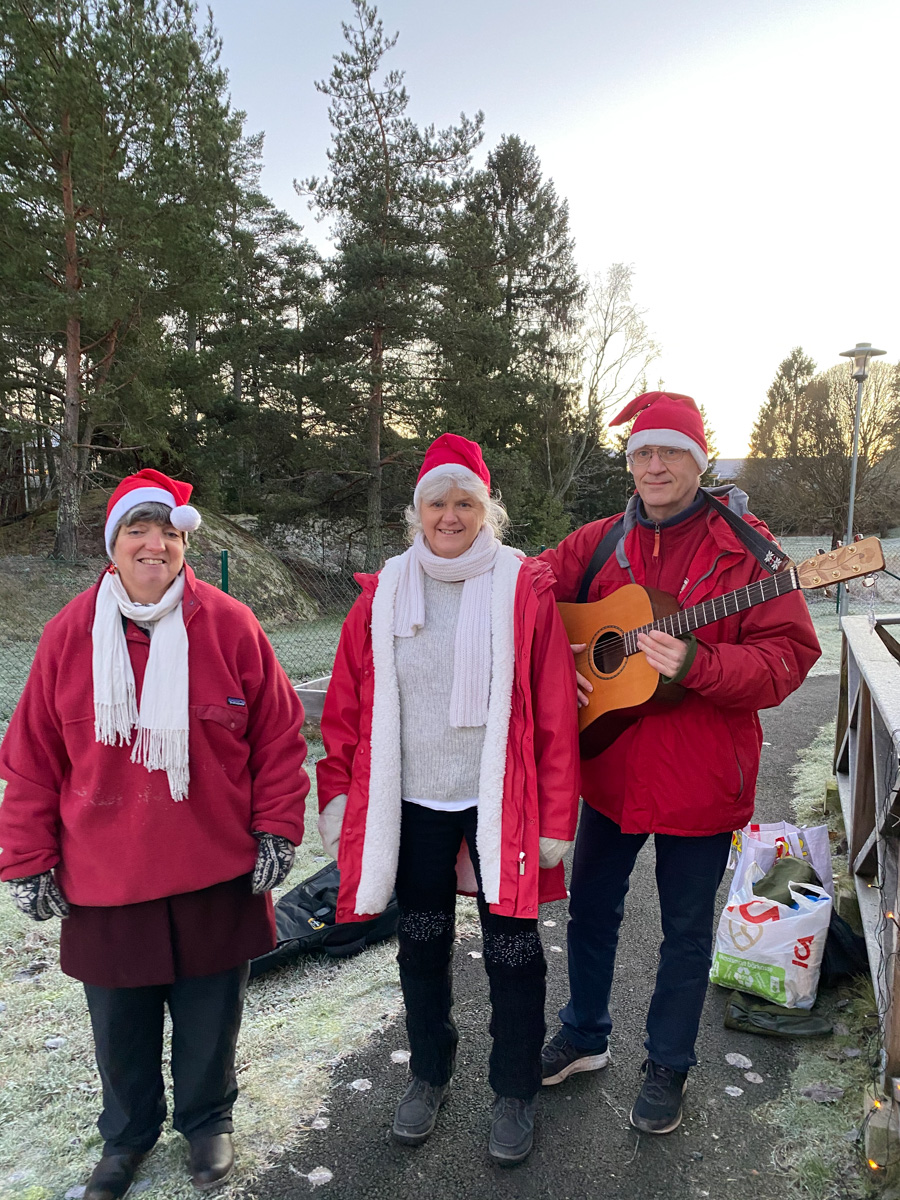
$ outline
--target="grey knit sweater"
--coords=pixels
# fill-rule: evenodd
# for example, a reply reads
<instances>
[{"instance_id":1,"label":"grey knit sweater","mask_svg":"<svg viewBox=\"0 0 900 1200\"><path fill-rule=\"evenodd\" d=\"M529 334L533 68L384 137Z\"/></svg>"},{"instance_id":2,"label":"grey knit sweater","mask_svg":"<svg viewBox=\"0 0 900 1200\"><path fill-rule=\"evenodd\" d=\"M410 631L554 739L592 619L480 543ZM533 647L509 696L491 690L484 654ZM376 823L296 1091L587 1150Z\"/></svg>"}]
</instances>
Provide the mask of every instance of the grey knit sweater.
<instances>
[{"instance_id":1,"label":"grey knit sweater","mask_svg":"<svg viewBox=\"0 0 900 1200\"><path fill-rule=\"evenodd\" d=\"M452 728L449 723L450 694L453 680L455 635L464 582L439 582L424 574L425 626L412 637L394 639L395 659L399 684L401 719L402 795L405 800L436 802L442 807L463 807L477 801L481 755L486 727Z\"/></svg>"}]
</instances>

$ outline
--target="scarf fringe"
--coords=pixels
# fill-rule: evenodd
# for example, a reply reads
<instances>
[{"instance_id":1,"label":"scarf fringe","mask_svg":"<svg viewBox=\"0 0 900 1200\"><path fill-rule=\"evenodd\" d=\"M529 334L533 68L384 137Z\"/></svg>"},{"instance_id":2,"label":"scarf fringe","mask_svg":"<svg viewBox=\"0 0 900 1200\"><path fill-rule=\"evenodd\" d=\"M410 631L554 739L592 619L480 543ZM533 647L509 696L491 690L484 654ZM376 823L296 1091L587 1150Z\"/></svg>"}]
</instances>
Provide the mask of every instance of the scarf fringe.
<instances>
[{"instance_id":1,"label":"scarf fringe","mask_svg":"<svg viewBox=\"0 0 900 1200\"><path fill-rule=\"evenodd\" d=\"M138 723L138 714L133 683L124 701L112 703L95 703L95 739L98 743L115 746L130 745L132 731Z\"/></svg>"},{"instance_id":2,"label":"scarf fringe","mask_svg":"<svg viewBox=\"0 0 900 1200\"><path fill-rule=\"evenodd\" d=\"M141 763L149 770L166 770L173 800L179 801L187 797L189 784L188 755L188 729L155 729L139 728L131 757L132 762Z\"/></svg>"}]
</instances>

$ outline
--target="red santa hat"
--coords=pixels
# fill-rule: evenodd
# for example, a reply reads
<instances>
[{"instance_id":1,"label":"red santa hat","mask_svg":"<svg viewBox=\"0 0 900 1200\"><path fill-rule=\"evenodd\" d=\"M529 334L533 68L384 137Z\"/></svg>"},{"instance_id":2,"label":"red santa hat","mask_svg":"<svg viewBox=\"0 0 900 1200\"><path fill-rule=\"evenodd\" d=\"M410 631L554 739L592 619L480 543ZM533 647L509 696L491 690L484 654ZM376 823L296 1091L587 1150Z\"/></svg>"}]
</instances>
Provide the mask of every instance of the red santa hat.
<instances>
[{"instance_id":1,"label":"red santa hat","mask_svg":"<svg viewBox=\"0 0 900 1200\"><path fill-rule=\"evenodd\" d=\"M110 558L113 552L112 538L117 526L123 517L136 506L147 503L160 503L170 508L169 521L177 529L183 532L193 531L200 526L202 518L197 509L188 504L193 488L191 484L174 480L162 473L152 469L145 469L127 477L119 483L109 499L105 529L105 544Z\"/></svg>"},{"instance_id":2,"label":"red santa hat","mask_svg":"<svg viewBox=\"0 0 900 1200\"><path fill-rule=\"evenodd\" d=\"M708 467L708 450L702 418L694 400L690 396L656 391L643 394L634 399L610 422L611 426L621 425L635 417L625 454L630 455L636 450L649 445L687 449L692 455L701 474Z\"/></svg>"},{"instance_id":3,"label":"red santa hat","mask_svg":"<svg viewBox=\"0 0 900 1200\"><path fill-rule=\"evenodd\" d=\"M475 442L453 433L446 433L441 435L431 444L426 452L418 477L414 497L414 505L418 500L421 486L426 477L430 480L444 474L457 473L463 468L468 471L484 484L489 492L491 483L490 474L483 458L481 447Z\"/></svg>"}]
</instances>

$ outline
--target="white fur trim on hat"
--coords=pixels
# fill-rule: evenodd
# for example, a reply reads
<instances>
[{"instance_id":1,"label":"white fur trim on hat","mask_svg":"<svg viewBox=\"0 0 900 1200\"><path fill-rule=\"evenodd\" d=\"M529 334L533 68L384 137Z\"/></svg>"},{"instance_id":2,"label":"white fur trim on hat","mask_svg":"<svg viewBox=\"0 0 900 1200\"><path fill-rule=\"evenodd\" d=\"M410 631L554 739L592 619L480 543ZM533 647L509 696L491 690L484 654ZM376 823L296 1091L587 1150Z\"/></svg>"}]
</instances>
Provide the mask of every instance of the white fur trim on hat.
<instances>
[{"instance_id":1,"label":"white fur trim on hat","mask_svg":"<svg viewBox=\"0 0 900 1200\"><path fill-rule=\"evenodd\" d=\"M422 487L426 481L430 481L447 474L454 474L460 476L465 481L471 480L475 484L484 486L483 480L469 468L461 463L444 463L436 466L424 474L417 483L414 491L413 504L417 506Z\"/></svg>"},{"instance_id":2,"label":"white fur trim on hat","mask_svg":"<svg viewBox=\"0 0 900 1200\"><path fill-rule=\"evenodd\" d=\"M688 450L692 455L700 472L704 472L708 466L708 457L699 444L690 437L682 432L670 429L643 429L629 438L626 450L626 456L632 455L634 451L649 445L658 446L664 446Z\"/></svg>"},{"instance_id":3,"label":"white fur trim on hat","mask_svg":"<svg viewBox=\"0 0 900 1200\"><path fill-rule=\"evenodd\" d=\"M178 531L189 532L196 530L200 526L202 519L200 512L191 505L180 505L172 508L170 515L170 522Z\"/></svg>"},{"instance_id":4,"label":"white fur trim on hat","mask_svg":"<svg viewBox=\"0 0 900 1200\"><path fill-rule=\"evenodd\" d=\"M124 493L111 509L105 525L104 535L107 552L111 558L113 549L111 541L112 535L123 516L139 505L149 503L162 503L171 509L175 508L175 498L172 493L158 486L146 486L132 489Z\"/></svg>"}]
</instances>

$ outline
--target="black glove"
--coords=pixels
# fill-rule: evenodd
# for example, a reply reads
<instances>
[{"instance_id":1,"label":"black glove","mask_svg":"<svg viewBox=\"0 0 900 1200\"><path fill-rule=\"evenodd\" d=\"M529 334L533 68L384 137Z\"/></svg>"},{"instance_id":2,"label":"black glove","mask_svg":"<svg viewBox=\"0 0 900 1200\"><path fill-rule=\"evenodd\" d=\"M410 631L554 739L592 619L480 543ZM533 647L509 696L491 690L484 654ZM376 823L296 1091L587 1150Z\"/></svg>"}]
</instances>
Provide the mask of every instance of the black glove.
<instances>
[{"instance_id":1,"label":"black glove","mask_svg":"<svg viewBox=\"0 0 900 1200\"><path fill-rule=\"evenodd\" d=\"M262 894L279 885L286 878L293 866L295 855L295 848L287 838L269 833L254 832L253 836L259 840L259 847L252 880L252 894Z\"/></svg>"},{"instance_id":2,"label":"black glove","mask_svg":"<svg viewBox=\"0 0 900 1200\"><path fill-rule=\"evenodd\" d=\"M64 918L69 916L69 907L51 872L51 870L40 874L8 881L14 903L23 914L36 921L44 921L56 916Z\"/></svg>"}]
</instances>

